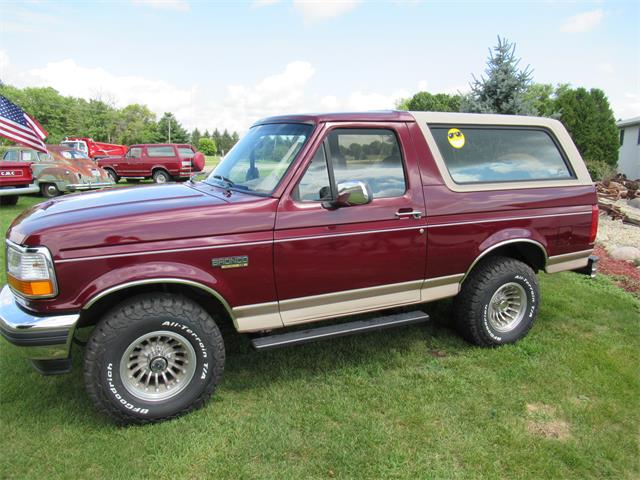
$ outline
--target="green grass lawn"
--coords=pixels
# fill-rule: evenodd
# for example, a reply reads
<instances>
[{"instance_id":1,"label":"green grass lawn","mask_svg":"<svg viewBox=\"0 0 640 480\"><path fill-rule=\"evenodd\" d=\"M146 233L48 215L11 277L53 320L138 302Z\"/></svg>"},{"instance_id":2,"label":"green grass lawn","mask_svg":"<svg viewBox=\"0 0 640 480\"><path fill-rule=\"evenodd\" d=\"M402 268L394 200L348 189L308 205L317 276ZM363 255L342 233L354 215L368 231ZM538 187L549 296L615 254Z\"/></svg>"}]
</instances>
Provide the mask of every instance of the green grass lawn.
<instances>
[{"instance_id":1,"label":"green grass lawn","mask_svg":"<svg viewBox=\"0 0 640 480\"><path fill-rule=\"evenodd\" d=\"M216 396L200 411L163 424L123 428L114 426L94 411L84 391L81 369L82 349L74 347L74 373L62 377L42 377L4 344L0 347L0 478L285 478L369 478L444 479L461 478L602 479L638 478L640 407L640 303L603 277L593 280L571 273L541 276L542 301L539 319L527 338L516 345L489 350L469 346L446 327L448 301L427 305L427 310L437 322L262 353L253 352L242 338L230 338L225 376ZM17 207L0 210L2 233L21 210L36 202L37 198L21 198Z\"/></svg>"}]
</instances>

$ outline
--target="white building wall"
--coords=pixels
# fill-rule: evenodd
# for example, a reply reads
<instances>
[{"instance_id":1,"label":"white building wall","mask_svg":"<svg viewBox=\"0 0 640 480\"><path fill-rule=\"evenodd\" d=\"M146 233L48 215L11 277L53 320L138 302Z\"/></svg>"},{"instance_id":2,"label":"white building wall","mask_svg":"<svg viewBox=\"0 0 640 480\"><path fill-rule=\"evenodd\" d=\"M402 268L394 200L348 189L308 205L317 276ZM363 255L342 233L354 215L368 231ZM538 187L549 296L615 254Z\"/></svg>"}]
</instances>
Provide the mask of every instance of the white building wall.
<instances>
[{"instance_id":1,"label":"white building wall","mask_svg":"<svg viewBox=\"0 0 640 480\"><path fill-rule=\"evenodd\" d=\"M618 166L618 172L626 175L630 179L636 179L640 178L640 149L639 136L640 124L636 124L619 128L624 129L624 139L619 151Z\"/></svg>"}]
</instances>

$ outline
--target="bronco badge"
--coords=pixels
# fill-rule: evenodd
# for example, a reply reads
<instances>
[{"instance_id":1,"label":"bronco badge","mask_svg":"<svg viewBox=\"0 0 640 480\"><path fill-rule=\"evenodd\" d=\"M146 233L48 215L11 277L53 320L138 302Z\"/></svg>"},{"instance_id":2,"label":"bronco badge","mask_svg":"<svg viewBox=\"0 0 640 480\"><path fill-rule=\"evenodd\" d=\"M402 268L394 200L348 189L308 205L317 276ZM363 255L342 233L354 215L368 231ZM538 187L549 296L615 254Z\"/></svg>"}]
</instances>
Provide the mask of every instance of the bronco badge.
<instances>
[{"instance_id":1,"label":"bronco badge","mask_svg":"<svg viewBox=\"0 0 640 480\"><path fill-rule=\"evenodd\" d=\"M235 256L231 257L212 258L212 266L215 267L224 269L231 268L247 267L249 262L248 256Z\"/></svg>"}]
</instances>

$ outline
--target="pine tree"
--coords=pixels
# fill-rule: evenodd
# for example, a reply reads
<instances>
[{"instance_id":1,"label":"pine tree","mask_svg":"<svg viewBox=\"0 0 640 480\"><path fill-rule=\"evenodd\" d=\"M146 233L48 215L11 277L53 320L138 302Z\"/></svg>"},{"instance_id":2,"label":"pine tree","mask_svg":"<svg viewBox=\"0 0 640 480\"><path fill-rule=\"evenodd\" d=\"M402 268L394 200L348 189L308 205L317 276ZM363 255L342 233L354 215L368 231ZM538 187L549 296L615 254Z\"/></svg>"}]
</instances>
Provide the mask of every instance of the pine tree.
<instances>
[{"instance_id":1,"label":"pine tree","mask_svg":"<svg viewBox=\"0 0 640 480\"><path fill-rule=\"evenodd\" d=\"M196 128L192 131L191 135L190 140L191 145L197 148L198 147L200 138L202 138L202 135L198 128Z\"/></svg>"},{"instance_id":2,"label":"pine tree","mask_svg":"<svg viewBox=\"0 0 640 480\"><path fill-rule=\"evenodd\" d=\"M519 69L520 59L515 56L515 44L498 37L498 44L490 52L485 75L478 79L474 76L470 84L471 92L463 98L460 111L479 113L491 113L525 115L536 115L535 109L525 94L532 81L532 72L529 66L522 70Z\"/></svg>"}]
</instances>

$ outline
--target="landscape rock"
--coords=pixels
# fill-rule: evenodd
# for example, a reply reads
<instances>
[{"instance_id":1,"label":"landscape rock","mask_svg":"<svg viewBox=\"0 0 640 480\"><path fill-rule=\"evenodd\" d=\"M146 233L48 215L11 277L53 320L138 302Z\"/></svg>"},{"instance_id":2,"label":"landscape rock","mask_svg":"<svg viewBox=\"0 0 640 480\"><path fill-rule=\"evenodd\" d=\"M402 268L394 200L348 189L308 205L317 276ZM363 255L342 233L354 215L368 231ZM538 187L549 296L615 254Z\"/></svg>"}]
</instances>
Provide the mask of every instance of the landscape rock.
<instances>
[{"instance_id":1,"label":"landscape rock","mask_svg":"<svg viewBox=\"0 0 640 480\"><path fill-rule=\"evenodd\" d=\"M609 252L610 256L617 260L634 261L637 259L640 259L640 248L635 247L631 246L621 246L613 249Z\"/></svg>"},{"instance_id":2,"label":"landscape rock","mask_svg":"<svg viewBox=\"0 0 640 480\"><path fill-rule=\"evenodd\" d=\"M640 197L636 197L638 198L635 198L628 200L628 205L634 208L640 209Z\"/></svg>"}]
</instances>

